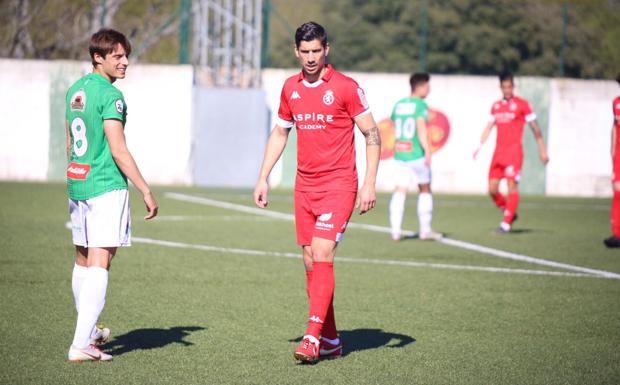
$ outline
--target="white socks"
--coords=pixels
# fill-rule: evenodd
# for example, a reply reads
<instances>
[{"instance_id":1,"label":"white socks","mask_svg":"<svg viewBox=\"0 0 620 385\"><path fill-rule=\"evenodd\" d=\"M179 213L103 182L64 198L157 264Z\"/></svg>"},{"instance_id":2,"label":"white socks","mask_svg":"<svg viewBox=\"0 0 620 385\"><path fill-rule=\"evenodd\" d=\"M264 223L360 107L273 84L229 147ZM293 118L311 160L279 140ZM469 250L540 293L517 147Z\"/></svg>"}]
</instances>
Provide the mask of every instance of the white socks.
<instances>
[{"instance_id":1,"label":"white socks","mask_svg":"<svg viewBox=\"0 0 620 385\"><path fill-rule=\"evenodd\" d=\"M419 222L420 229L420 233L423 234L428 233L432 231L431 224L432 220L433 202L432 193L420 193L418 197L418 201L417 210Z\"/></svg>"},{"instance_id":2,"label":"white socks","mask_svg":"<svg viewBox=\"0 0 620 385\"><path fill-rule=\"evenodd\" d=\"M108 281L108 271L100 267L89 267L82 282L77 302L78 306L78 312L77 323L73 341L73 347L80 349L85 349L90 345L91 335L101 312L104 306Z\"/></svg>"},{"instance_id":3,"label":"white socks","mask_svg":"<svg viewBox=\"0 0 620 385\"><path fill-rule=\"evenodd\" d=\"M79 313L79 296L84 279L88 270L88 268L84 266L81 266L75 263L72 276L72 288L76 309Z\"/></svg>"},{"instance_id":4,"label":"white socks","mask_svg":"<svg viewBox=\"0 0 620 385\"><path fill-rule=\"evenodd\" d=\"M405 205L406 193L398 191L393 193L389 206L389 216L391 228L391 232L393 239L394 237L398 238L401 236L402 228L401 229L403 218Z\"/></svg>"}]
</instances>

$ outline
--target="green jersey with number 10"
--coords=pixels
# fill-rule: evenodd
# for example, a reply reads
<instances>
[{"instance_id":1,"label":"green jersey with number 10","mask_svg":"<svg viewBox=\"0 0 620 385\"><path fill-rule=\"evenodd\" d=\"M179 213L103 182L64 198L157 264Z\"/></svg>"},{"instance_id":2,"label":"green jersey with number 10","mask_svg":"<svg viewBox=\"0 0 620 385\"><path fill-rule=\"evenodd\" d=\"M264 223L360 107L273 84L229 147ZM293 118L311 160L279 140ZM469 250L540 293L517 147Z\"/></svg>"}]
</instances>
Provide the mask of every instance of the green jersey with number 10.
<instances>
[{"instance_id":1,"label":"green jersey with number 10","mask_svg":"<svg viewBox=\"0 0 620 385\"><path fill-rule=\"evenodd\" d=\"M394 123L395 137L395 147L394 160L409 161L416 160L424 157L425 153L423 148L419 140L417 130L417 118L421 117L428 122L428 107L425 101L421 98L410 96L399 100L394 107L391 118Z\"/></svg>"},{"instance_id":2,"label":"green jersey with number 10","mask_svg":"<svg viewBox=\"0 0 620 385\"><path fill-rule=\"evenodd\" d=\"M127 179L116 164L112 156L107 139L104 132L104 121L110 119L119 120L124 126L126 121L126 106L122 93L100 74L90 73L80 79L69 88L66 98L66 117L69 127L70 141L70 163L67 169L67 181L69 197L76 200L86 200L117 189L127 189Z\"/></svg>"}]
</instances>

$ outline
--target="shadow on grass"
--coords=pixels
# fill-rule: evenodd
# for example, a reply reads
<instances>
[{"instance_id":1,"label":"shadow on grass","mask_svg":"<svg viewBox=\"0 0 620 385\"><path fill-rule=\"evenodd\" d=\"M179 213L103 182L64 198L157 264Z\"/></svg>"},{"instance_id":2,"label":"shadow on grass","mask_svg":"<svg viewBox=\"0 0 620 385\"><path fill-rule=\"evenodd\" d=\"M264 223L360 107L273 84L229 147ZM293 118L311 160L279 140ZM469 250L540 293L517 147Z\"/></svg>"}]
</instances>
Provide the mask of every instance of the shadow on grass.
<instances>
[{"instance_id":1,"label":"shadow on grass","mask_svg":"<svg viewBox=\"0 0 620 385\"><path fill-rule=\"evenodd\" d=\"M181 326L165 329L159 328L137 329L116 337L100 347L108 353L116 356L137 350L145 350L161 348L174 343L178 343L184 346L190 346L194 344L183 339L188 336L193 332L207 329L199 326Z\"/></svg>"},{"instance_id":2,"label":"shadow on grass","mask_svg":"<svg viewBox=\"0 0 620 385\"><path fill-rule=\"evenodd\" d=\"M384 347L389 348L401 348L417 341L413 337L402 334L387 332L380 329L356 329L352 330L343 330L338 332L343 345L343 357L353 352ZM302 336L288 341L291 342L301 342Z\"/></svg>"}]
</instances>

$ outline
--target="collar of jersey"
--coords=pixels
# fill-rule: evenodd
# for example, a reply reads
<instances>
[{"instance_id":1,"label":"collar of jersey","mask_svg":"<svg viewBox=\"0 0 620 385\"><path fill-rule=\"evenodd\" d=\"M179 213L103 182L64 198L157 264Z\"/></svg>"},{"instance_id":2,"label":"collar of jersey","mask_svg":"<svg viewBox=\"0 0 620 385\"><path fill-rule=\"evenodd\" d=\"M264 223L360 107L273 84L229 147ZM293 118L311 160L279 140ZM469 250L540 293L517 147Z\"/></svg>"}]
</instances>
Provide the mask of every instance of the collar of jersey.
<instances>
[{"instance_id":1,"label":"collar of jersey","mask_svg":"<svg viewBox=\"0 0 620 385\"><path fill-rule=\"evenodd\" d=\"M306 87L313 88L320 86L323 82L328 82L331 78L334 72L333 68L330 63L326 65L327 70L323 77L317 81L313 83L310 83L305 80L303 70L299 73L297 80L299 83L301 80Z\"/></svg>"},{"instance_id":2,"label":"collar of jersey","mask_svg":"<svg viewBox=\"0 0 620 385\"><path fill-rule=\"evenodd\" d=\"M98 80L103 81L109 84L111 84L111 82L110 81L100 74L95 72L91 72L90 74L92 78L94 78Z\"/></svg>"}]
</instances>

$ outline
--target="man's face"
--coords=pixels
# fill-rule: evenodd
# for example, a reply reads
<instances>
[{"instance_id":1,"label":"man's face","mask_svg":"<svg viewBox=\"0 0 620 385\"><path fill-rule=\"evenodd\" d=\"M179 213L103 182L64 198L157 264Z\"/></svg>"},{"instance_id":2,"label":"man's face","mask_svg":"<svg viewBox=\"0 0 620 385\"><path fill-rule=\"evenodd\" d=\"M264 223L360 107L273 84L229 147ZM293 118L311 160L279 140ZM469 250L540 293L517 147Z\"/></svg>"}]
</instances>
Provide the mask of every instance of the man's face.
<instances>
[{"instance_id":1,"label":"man's face","mask_svg":"<svg viewBox=\"0 0 620 385\"><path fill-rule=\"evenodd\" d=\"M128 65L128 58L125 50L121 44L117 44L113 52L108 54L104 58L99 55L95 55L95 59L98 64L100 64L100 69L103 73L102 74L108 77L112 81L125 78L126 69Z\"/></svg>"},{"instance_id":2,"label":"man's face","mask_svg":"<svg viewBox=\"0 0 620 385\"><path fill-rule=\"evenodd\" d=\"M505 81L501 81L500 86L504 99L509 99L513 97L514 89L514 85L512 80L503 80Z\"/></svg>"},{"instance_id":3,"label":"man's face","mask_svg":"<svg viewBox=\"0 0 620 385\"><path fill-rule=\"evenodd\" d=\"M325 65L325 59L329 51L329 45L323 47L319 38L311 41L301 41L298 48L296 46L295 52L305 73L308 75L316 75L322 70Z\"/></svg>"},{"instance_id":4,"label":"man's face","mask_svg":"<svg viewBox=\"0 0 620 385\"><path fill-rule=\"evenodd\" d=\"M426 82L417 86L417 90L419 87L419 94L422 99L426 98L430 92L430 82Z\"/></svg>"}]
</instances>

